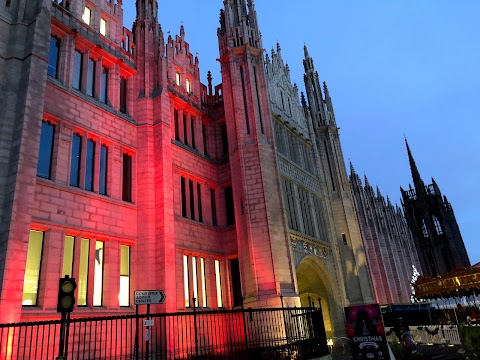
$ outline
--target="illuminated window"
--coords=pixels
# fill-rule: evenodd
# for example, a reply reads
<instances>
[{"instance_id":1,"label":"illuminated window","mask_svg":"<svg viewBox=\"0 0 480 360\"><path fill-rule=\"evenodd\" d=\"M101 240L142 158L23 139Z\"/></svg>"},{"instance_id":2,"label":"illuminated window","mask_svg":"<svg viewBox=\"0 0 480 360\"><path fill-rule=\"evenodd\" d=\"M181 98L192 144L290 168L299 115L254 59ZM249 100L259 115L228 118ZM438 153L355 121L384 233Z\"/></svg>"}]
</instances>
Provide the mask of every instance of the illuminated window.
<instances>
[{"instance_id":1,"label":"illuminated window","mask_svg":"<svg viewBox=\"0 0 480 360\"><path fill-rule=\"evenodd\" d=\"M78 134L74 132L72 139L72 151L71 155L70 178L70 186L79 187L80 177L81 153L81 149L82 137Z\"/></svg>"},{"instance_id":2,"label":"illuminated window","mask_svg":"<svg viewBox=\"0 0 480 360\"><path fill-rule=\"evenodd\" d=\"M107 104L108 100L108 70L107 68L102 66L102 68L100 80L100 98L99 98L101 102Z\"/></svg>"},{"instance_id":3,"label":"illuminated window","mask_svg":"<svg viewBox=\"0 0 480 360\"><path fill-rule=\"evenodd\" d=\"M120 271L120 281L119 304L121 306L130 306L130 286L129 288L130 282L130 247L126 245L121 245Z\"/></svg>"},{"instance_id":4,"label":"illuminated window","mask_svg":"<svg viewBox=\"0 0 480 360\"><path fill-rule=\"evenodd\" d=\"M73 272L74 250L74 246L75 238L72 236L65 236L64 247L63 265L62 272L61 276L64 277L68 275L69 277L73 277Z\"/></svg>"},{"instance_id":5,"label":"illuminated window","mask_svg":"<svg viewBox=\"0 0 480 360\"><path fill-rule=\"evenodd\" d=\"M94 141L88 138L87 143L86 156L85 179L85 190L92 191L93 191L94 181L95 156L95 149L96 145Z\"/></svg>"},{"instance_id":6,"label":"illuminated window","mask_svg":"<svg viewBox=\"0 0 480 360\"><path fill-rule=\"evenodd\" d=\"M88 275L89 249L90 245L90 240L81 238L80 257L79 275L78 284L78 306L86 306L87 304Z\"/></svg>"},{"instance_id":7,"label":"illuminated window","mask_svg":"<svg viewBox=\"0 0 480 360\"><path fill-rule=\"evenodd\" d=\"M100 23L100 33L101 35L106 36L107 32L107 21L103 18L101 18Z\"/></svg>"},{"instance_id":8,"label":"illuminated window","mask_svg":"<svg viewBox=\"0 0 480 360\"><path fill-rule=\"evenodd\" d=\"M198 289L197 270L197 259L196 257L192 257L192 269L193 289L193 296L195 300L195 302L194 306L197 307L198 307Z\"/></svg>"},{"instance_id":9,"label":"illuminated window","mask_svg":"<svg viewBox=\"0 0 480 360\"><path fill-rule=\"evenodd\" d=\"M73 83L72 85L74 89L81 90L82 77L83 61L83 54L77 50L75 50L74 54L74 58L73 79Z\"/></svg>"},{"instance_id":10,"label":"illuminated window","mask_svg":"<svg viewBox=\"0 0 480 360\"><path fill-rule=\"evenodd\" d=\"M191 91L191 84L190 80L187 79L186 82L186 90L189 94Z\"/></svg>"},{"instance_id":11,"label":"illuminated window","mask_svg":"<svg viewBox=\"0 0 480 360\"><path fill-rule=\"evenodd\" d=\"M100 241L96 241L95 263L94 268L94 291L93 306L102 306L103 284L103 276L104 254L104 243Z\"/></svg>"},{"instance_id":12,"label":"illuminated window","mask_svg":"<svg viewBox=\"0 0 480 360\"><path fill-rule=\"evenodd\" d=\"M185 307L190 307L189 288L189 281L188 262L188 256L186 255L183 256L184 268L184 287L185 303Z\"/></svg>"},{"instance_id":13,"label":"illuminated window","mask_svg":"<svg viewBox=\"0 0 480 360\"><path fill-rule=\"evenodd\" d=\"M87 7L85 7L84 12L82 18L83 21L88 25L90 25L91 17L91 9Z\"/></svg>"},{"instance_id":14,"label":"illuminated window","mask_svg":"<svg viewBox=\"0 0 480 360\"><path fill-rule=\"evenodd\" d=\"M181 77L180 73L177 72L176 75L176 85L179 86L181 85Z\"/></svg>"},{"instance_id":15,"label":"illuminated window","mask_svg":"<svg viewBox=\"0 0 480 360\"><path fill-rule=\"evenodd\" d=\"M37 176L45 178L50 179L51 175L52 156L53 150L54 140L55 126L47 121L43 121L41 129L40 144L38 159L37 170Z\"/></svg>"},{"instance_id":16,"label":"illuminated window","mask_svg":"<svg viewBox=\"0 0 480 360\"><path fill-rule=\"evenodd\" d=\"M434 215L433 214L432 219L434 223L435 228L438 235L442 235L443 233L442 227L440 222L438 218Z\"/></svg>"},{"instance_id":17,"label":"illuminated window","mask_svg":"<svg viewBox=\"0 0 480 360\"><path fill-rule=\"evenodd\" d=\"M99 194L106 195L107 195L107 180L108 158L108 147L102 144L100 148L100 160L99 187Z\"/></svg>"},{"instance_id":18,"label":"illuminated window","mask_svg":"<svg viewBox=\"0 0 480 360\"><path fill-rule=\"evenodd\" d=\"M205 260L204 258L200 258L200 264L201 280L202 300L202 307L205 308L207 307L207 295L206 286L205 267Z\"/></svg>"},{"instance_id":19,"label":"illuminated window","mask_svg":"<svg viewBox=\"0 0 480 360\"><path fill-rule=\"evenodd\" d=\"M423 236L424 238L428 238L429 236L427 226L424 219L422 219L422 230Z\"/></svg>"},{"instance_id":20,"label":"illuminated window","mask_svg":"<svg viewBox=\"0 0 480 360\"><path fill-rule=\"evenodd\" d=\"M223 307L222 291L221 284L221 276L220 265L220 261L216 260L215 261L215 268L216 282L217 302L218 307L221 308Z\"/></svg>"},{"instance_id":21,"label":"illuminated window","mask_svg":"<svg viewBox=\"0 0 480 360\"><path fill-rule=\"evenodd\" d=\"M60 47L60 40L53 36L51 36L50 41L49 54L48 65L48 69L47 74L53 78L57 78L58 74L59 53Z\"/></svg>"},{"instance_id":22,"label":"illuminated window","mask_svg":"<svg viewBox=\"0 0 480 360\"><path fill-rule=\"evenodd\" d=\"M40 272L43 245L44 233L39 231L31 230L30 232L28 244L24 281L22 301L22 305L29 306L37 306Z\"/></svg>"}]
</instances>

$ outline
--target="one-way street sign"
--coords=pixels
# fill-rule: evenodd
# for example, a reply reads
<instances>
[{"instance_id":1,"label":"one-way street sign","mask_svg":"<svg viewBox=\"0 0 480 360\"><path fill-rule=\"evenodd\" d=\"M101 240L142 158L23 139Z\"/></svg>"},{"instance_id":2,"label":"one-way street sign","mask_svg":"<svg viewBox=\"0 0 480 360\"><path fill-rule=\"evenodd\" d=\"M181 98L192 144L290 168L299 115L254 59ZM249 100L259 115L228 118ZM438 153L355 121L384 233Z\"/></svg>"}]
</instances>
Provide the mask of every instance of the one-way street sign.
<instances>
[{"instance_id":1,"label":"one-way street sign","mask_svg":"<svg viewBox=\"0 0 480 360\"><path fill-rule=\"evenodd\" d=\"M134 294L134 305L138 305L162 304L165 300L166 296L163 290L146 290L144 291L135 291Z\"/></svg>"}]
</instances>

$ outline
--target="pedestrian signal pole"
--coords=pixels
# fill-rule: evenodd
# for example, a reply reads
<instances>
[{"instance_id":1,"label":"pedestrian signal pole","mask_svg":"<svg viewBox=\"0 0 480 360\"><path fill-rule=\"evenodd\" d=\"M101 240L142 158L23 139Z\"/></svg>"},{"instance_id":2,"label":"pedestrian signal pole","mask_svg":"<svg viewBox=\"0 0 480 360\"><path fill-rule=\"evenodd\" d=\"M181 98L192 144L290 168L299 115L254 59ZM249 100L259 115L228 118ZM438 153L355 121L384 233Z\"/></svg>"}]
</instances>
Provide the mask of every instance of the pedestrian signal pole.
<instances>
[{"instance_id":1,"label":"pedestrian signal pole","mask_svg":"<svg viewBox=\"0 0 480 360\"><path fill-rule=\"evenodd\" d=\"M76 287L76 282L74 278L70 278L67 274L65 277L59 279L59 285L57 307L57 312L61 312L61 325L60 334L59 351L58 355L57 360L65 360L68 352L68 342L70 314L73 310L75 303L75 299L74 294Z\"/></svg>"}]
</instances>

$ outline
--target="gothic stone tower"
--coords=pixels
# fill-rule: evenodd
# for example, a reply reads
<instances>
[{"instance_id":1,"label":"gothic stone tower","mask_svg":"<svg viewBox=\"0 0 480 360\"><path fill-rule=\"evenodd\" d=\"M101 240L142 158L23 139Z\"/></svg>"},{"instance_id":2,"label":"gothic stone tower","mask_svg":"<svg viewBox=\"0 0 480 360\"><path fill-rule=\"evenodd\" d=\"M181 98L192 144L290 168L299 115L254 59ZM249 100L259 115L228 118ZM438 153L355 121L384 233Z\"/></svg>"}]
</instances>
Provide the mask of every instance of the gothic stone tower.
<instances>
[{"instance_id":1,"label":"gothic stone tower","mask_svg":"<svg viewBox=\"0 0 480 360\"><path fill-rule=\"evenodd\" d=\"M305 45L304 51L305 55L304 64L305 72L304 79L311 119L319 151L329 199L332 216L335 226L335 236L338 242L344 245L339 247L342 269L345 277L347 294L351 303L373 302L365 254L362 242L360 230L354 207L344 160L331 97L325 82L323 88L323 93L320 85L319 74L315 70L313 60L310 56Z\"/></svg>"},{"instance_id":2,"label":"gothic stone tower","mask_svg":"<svg viewBox=\"0 0 480 360\"><path fill-rule=\"evenodd\" d=\"M405 217L414 237L418 254L423 271L423 275L429 275L434 276L443 274L460 266L471 266L452 207L445 195L443 198L438 186L432 177L432 185L425 186L416 165L408 144L406 143L409 161L413 179L414 189L410 186L409 190L401 190Z\"/></svg>"},{"instance_id":3,"label":"gothic stone tower","mask_svg":"<svg viewBox=\"0 0 480 360\"><path fill-rule=\"evenodd\" d=\"M253 1L237 0L224 0L224 9L221 13L220 26L218 33L224 96L225 118L229 141L230 163L237 232L238 249L245 305L260 306L280 306L280 296L284 296L289 305L299 304L295 286L295 276L287 241L288 237L282 206L281 192L273 138L271 113L265 76L262 46L258 23Z\"/></svg>"}]
</instances>

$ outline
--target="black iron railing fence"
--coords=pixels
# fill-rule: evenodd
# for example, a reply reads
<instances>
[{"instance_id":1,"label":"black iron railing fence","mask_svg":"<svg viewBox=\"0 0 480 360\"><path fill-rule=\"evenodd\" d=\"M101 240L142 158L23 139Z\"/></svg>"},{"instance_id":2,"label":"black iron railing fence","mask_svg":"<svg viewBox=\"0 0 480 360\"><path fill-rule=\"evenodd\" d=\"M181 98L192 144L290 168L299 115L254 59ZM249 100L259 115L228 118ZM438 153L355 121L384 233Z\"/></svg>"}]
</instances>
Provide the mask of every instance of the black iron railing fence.
<instances>
[{"instance_id":1,"label":"black iron railing fence","mask_svg":"<svg viewBox=\"0 0 480 360\"><path fill-rule=\"evenodd\" d=\"M321 310L316 308L286 308L284 309L252 309L225 311L201 311L150 315L154 326L144 326L145 314L95 318L69 319L66 339L66 359L78 360L123 359L160 359L164 360L193 359L306 359L317 358L328 354L322 314ZM0 359L11 360L30 359L55 360L58 355L60 335L60 320L39 322L8 324L0 324Z\"/></svg>"}]
</instances>

